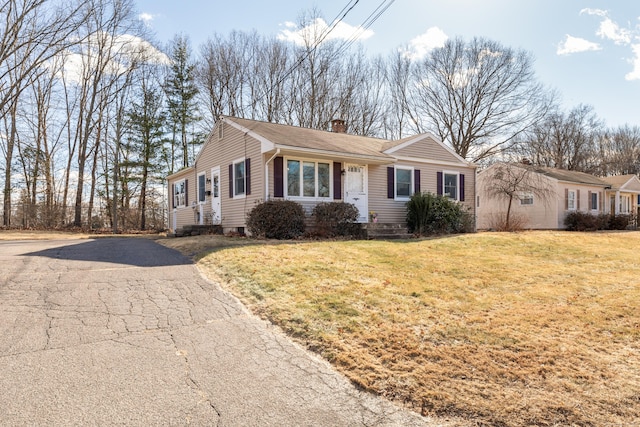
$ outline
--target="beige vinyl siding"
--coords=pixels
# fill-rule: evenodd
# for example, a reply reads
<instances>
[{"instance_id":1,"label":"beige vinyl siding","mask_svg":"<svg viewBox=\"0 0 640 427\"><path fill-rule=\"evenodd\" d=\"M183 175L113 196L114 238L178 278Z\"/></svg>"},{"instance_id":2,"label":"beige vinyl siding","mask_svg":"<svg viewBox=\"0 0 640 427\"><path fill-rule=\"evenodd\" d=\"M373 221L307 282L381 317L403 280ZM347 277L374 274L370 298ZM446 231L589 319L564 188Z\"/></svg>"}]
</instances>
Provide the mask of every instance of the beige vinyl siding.
<instances>
[{"instance_id":1,"label":"beige vinyl siding","mask_svg":"<svg viewBox=\"0 0 640 427\"><path fill-rule=\"evenodd\" d=\"M532 205L522 205L518 199L512 200L511 213L511 218L517 218L518 216L524 220L523 227L527 229L564 229L564 219L569 212L566 208L566 197L568 189L576 192L576 211L595 214L601 213L606 205L604 189L598 186L564 182L558 182L555 178L544 177L555 190L553 195L545 200L534 195ZM478 194L480 202L478 209L478 229L492 229L495 225L495 220L498 216L506 214L508 207L508 199L489 198L486 190L489 173L483 172L478 175ZM598 210L590 209L589 193L598 193Z\"/></svg>"},{"instance_id":2,"label":"beige vinyl siding","mask_svg":"<svg viewBox=\"0 0 640 427\"><path fill-rule=\"evenodd\" d=\"M394 163L386 165L369 165L369 210L377 213L379 223L403 223L406 219L406 201L399 201L387 197L387 167L394 167ZM446 171L457 172L465 176L465 200L463 204L469 208L471 214L475 216L475 169L463 166L459 167L403 161L395 164L395 166L408 166L420 171L420 192L429 192L437 195L437 172Z\"/></svg>"},{"instance_id":3,"label":"beige vinyl siding","mask_svg":"<svg viewBox=\"0 0 640 427\"><path fill-rule=\"evenodd\" d=\"M572 210L567 210L567 200L566 202L567 191L574 191L576 195L575 208L573 211L576 211L593 214L598 214L603 212L604 205L603 202L604 192L602 187L593 186L574 183L558 182L557 189L557 214L556 218L557 222L556 226L559 230L565 228L564 221L566 217ZM595 192L599 193L598 211L594 211L590 209L590 204L588 198L589 192Z\"/></svg>"},{"instance_id":4,"label":"beige vinyl siding","mask_svg":"<svg viewBox=\"0 0 640 427\"><path fill-rule=\"evenodd\" d=\"M211 180L211 170L215 167L220 167L221 224L225 232L236 231L238 227L246 227L246 215L258 201L264 199L264 170L262 166L264 162L260 147L260 143L250 136L246 136L241 132L229 125L224 125L223 138L219 140L218 124L209 137L190 172L188 177L189 207L177 209L177 228L192 224L197 224L197 216L198 208L191 207L193 201L197 202L197 176L204 172L206 179ZM250 159L250 184L251 194L240 198L229 198L229 165L235 161L244 158ZM204 218L210 218L212 203L212 196L207 194L203 206ZM169 184L169 192L172 183L183 178L183 175L177 174L171 177ZM208 191L212 191L212 183L207 181L204 188ZM169 227L174 224L171 217Z\"/></svg>"},{"instance_id":5,"label":"beige vinyl siding","mask_svg":"<svg viewBox=\"0 0 640 427\"><path fill-rule=\"evenodd\" d=\"M443 162L452 162L456 163L460 162L460 159L454 155L431 137L425 137L425 138L399 150L393 152L392 155L400 157L429 158L429 160Z\"/></svg>"},{"instance_id":6,"label":"beige vinyl siding","mask_svg":"<svg viewBox=\"0 0 640 427\"><path fill-rule=\"evenodd\" d=\"M192 202L196 200L196 193L197 179L193 168L189 168L182 171L180 171L171 176L168 181L168 186L167 193L169 197L168 201L169 205L169 225L168 223L169 229L173 230L174 217L175 215L177 228L180 228L186 225L194 223L194 211L191 206ZM173 185L177 182L184 180L187 182L187 205L185 206L173 208Z\"/></svg>"},{"instance_id":7,"label":"beige vinyl siding","mask_svg":"<svg viewBox=\"0 0 640 427\"><path fill-rule=\"evenodd\" d=\"M246 227L246 214L260 201L264 199L264 174L261 147L258 141L225 123L222 140L218 140L218 133L217 128L212 134L212 140L208 147L208 152L202 155L206 158L207 168L210 174L211 167L220 166L221 177L220 181L222 224L224 231L234 231L239 227ZM230 198L229 189L229 165L242 158L251 160L250 165L250 184L251 194L244 197L236 197Z\"/></svg>"}]
</instances>

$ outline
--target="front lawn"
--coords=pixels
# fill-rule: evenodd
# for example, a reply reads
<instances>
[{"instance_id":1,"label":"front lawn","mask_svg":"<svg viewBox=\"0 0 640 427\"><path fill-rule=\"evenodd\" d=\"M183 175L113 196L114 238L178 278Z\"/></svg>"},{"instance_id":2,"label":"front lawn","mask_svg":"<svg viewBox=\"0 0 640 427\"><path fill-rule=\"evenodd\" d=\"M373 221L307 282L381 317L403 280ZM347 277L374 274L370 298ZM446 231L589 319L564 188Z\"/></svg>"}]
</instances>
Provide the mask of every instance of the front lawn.
<instances>
[{"instance_id":1,"label":"front lawn","mask_svg":"<svg viewBox=\"0 0 640 427\"><path fill-rule=\"evenodd\" d=\"M640 425L640 232L600 233L529 232L514 234L483 233L433 239L397 242L367 241L311 242L275 244L265 243L219 249L199 259L199 265L207 274L218 278L256 312L281 327L305 345L323 355L356 384L427 414L464 417L480 425L524 426L529 425Z\"/></svg>"}]
</instances>

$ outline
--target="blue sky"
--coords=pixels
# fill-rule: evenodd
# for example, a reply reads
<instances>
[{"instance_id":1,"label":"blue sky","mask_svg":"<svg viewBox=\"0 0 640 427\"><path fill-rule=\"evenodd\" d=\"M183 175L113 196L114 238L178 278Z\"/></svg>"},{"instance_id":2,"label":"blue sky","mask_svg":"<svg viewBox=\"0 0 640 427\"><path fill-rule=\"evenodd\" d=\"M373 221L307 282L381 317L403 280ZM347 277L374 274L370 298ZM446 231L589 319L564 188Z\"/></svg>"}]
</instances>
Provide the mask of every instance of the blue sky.
<instances>
[{"instance_id":1,"label":"blue sky","mask_svg":"<svg viewBox=\"0 0 640 427\"><path fill-rule=\"evenodd\" d=\"M565 109L582 104L592 105L599 116L611 127L627 124L640 127L640 1L624 0L595 1L561 0L360 0L346 16L343 27L332 34L350 37L380 4L391 4L366 32L360 31L362 44L371 55L387 55L399 49L418 57L447 38L462 37L467 40L477 36L489 38L509 47L527 50L535 56L535 71L541 82L558 91ZM233 30L256 31L261 34L293 39L299 28L292 26L301 14L314 8L330 23L350 2L346 0L326 0L320 1L288 0L228 2L195 0L135 0L141 18L156 35L158 41L166 43L177 33L188 35L194 48L214 34L226 35Z\"/></svg>"}]
</instances>

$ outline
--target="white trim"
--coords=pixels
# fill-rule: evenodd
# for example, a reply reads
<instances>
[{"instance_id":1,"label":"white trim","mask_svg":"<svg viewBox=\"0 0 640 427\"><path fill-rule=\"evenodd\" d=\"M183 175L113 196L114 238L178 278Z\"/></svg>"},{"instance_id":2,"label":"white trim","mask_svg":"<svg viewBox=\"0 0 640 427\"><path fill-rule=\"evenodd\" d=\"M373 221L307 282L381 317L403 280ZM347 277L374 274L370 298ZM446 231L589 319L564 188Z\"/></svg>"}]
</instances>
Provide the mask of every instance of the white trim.
<instances>
[{"instance_id":1,"label":"white trim","mask_svg":"<svg viewBox=\"0 0 640 427\"><path fill-rule=\"evenodd\" d=\"M173 203L175 203L175 205L174 209L187 207L186 202L186 191L185 187L186 183L186 178L182 178L173 182L173 193L172 197L173 199ZM177 188L179 183L180 183L184 184L182 188L182 193L181 203L180 204L180 200L176 200L176 196L180 193L176 193Z\"/></svg>"},{"instance_id":2,"label":"white trim","mask_svg":"<svg viewBox=\"0 0 640 427\"><path fill-rule=\"evenodd\" d=\"M567 192L567 211L576 211L577 209L577 193L575 189L568 189ZM573 206L571 206L571 202L573 202ZM570 196L573 195L573 198Z\"/></svg>"},{"instance_id":3,"label":"white trim","mask_svg":"<svg viewBox=\"0 0 640 427\"><path fill-rule=\"evenodd\" d=\"M275 147L284 151L290 155L297 156L324 156L335 161L347 159L353 163L379 164L381 165L395 162L397 160L393 157L383 155L379 156L350 153L335 151L298 147L279 144Z\"/></svg>"},{"instance_id":4,"label":"white trim","mask_svg":"<svg viewBox=\"0 0 640 427\"><path fill-rule=\"evenodd\" d=\"M443 196L455 201L460 201L461 192L460 183L460 176L462 174L458 171L442 170L442 194ZM445 175L456 175L456 198L447 197L445 181L446 183Z\"/></svg>"},{"instance_id":5,"label":"white trim","mask_svg":"<svg viewBox=\"0 0 640 427\"><path fill-rule=\"evenodd\" d=\"M239 199L246 198L246 177L247 173L246 168L246 157L243 157L232 161L232 169L233 177L232 175L233 189L233 199ZM239 194L237 193L236 184L236 165L244 162L244 189L243 193Z\"/></svg>"},{"instance_id":6,"label":"white trim","mask_svg":"<svg viewBox=\"0 0 640 427\"><path fill-rule=\"evenodd\" d=\"M239 130L245 134L250 136L257 140L261 143L261 152L264 153L272 150L276 148L275 144L266 138L239 124L228 118L221 115L220 122L227 123L238 130Z\"/></svg>"},{"instance_id":7,"label":"white trim","mask_svg":"<svg viewBox=\"0 0 640 427\"><path fill-rule=\"evenodd\" d=\"M415 143L427 138L431 138L438 144L452 155L457 158L460 162L466 164L472 163L463 158L458 154L450 147L446 144L442 142L439 138L434 135L430 133L425 133L418 135L413 138L408 140L403 143L382 152L386 154L391 154L399 150L407 147Z\"/></svg>"},{"instance_id":8,"label":"white trim","mask_svg":"<svg viewBox=\"0 0 640 427\"><path fill-rule=\"evenodd\" d=\"M221 222L222 217L221 213L222 207L222 194L221 171L221 166L216 166L211 168L211 197L212 223L217 224ZM218 197L215 196L214 187L215 184L214 179L215 174L218 176ZM217 198L219 206L216 211L216 206L213 206Z\"/></svg>"},{"instance_id":9,"label":"white trim","mask_svg":"<svg viewBox=\"0 0 640 427\"><path fill-rule=\"evenodd\" d=\"M415 168L412 166L394 165L394 201L408 201L415 192ZM408 196L399 196L397 191L398 185L397 173L398 169L403 170L410 170L410 187Z\"/></svg>"},{"instance_id":10,"label":"white trim","mask_svg":"<svg viewBox=\"0 0 640 427\"><path fill-rule=\"evenodd\" d=\"M196 193L197 203L200 204L205 204L206 202L206 171L197 174L196 185ZM204 187L203 185L204 191L204 200L200 200L200 177L204 175Z\"/></svg>"},{"instance_id":11,"label":"white trim","mask_svg":"<svg viewBox=\"0 0 640 427\"><path fill-rule=\"evenodd\" d=\"M478 166L474 164L469 162L459 163L450 162L437 160L425 159L412 157L400 156L394 157L399 161L415 162L416 163L436 165L442 166L459 167L464 167L472 169L478 169Z\"/></svg>"},{"instance_id":12,"label":"white trim","mask_svg":"<svg viewBox=\"0 0 640 427\"><path fill-rule=\"evenodd\" d=\"M333 200L333 187L332 183L333 171L333 161L322 159L305 158L288 156L284 156L283 159L283 188L284 197L288 200L301 201L329 201ZM300 191L301 195L294 195L292 196L288 194L288 180L289 176L288 171L288 161L296 161L300 162L299 176ZM304 196L304 177L303 166L304 162L315 163L315 196ZM329 195L325 197L318 196L318 167L316 166L320 163L327 164L329 165Z\"/></svg>"}]
</instances>

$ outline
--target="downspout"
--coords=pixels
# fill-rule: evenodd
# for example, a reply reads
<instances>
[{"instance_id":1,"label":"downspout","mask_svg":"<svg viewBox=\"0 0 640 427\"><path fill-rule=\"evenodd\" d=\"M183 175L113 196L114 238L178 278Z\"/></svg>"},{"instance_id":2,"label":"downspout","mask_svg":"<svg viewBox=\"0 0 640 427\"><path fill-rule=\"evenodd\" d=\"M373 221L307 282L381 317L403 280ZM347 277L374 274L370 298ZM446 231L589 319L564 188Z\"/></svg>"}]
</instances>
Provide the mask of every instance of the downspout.
<instances>
[{"instance_id":1,"label":"downspout","mask_svg":"<svg viewBox=\"0 0 640 427\"><path fill-rule=\"evenodd\" d=\"M265 200L269 200L269 171L268 166L271 161L280 154L280 148L277 148L277 149L273 156L266 161L265 166Z\"/></svg>"}]
</instances>

